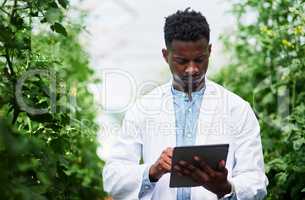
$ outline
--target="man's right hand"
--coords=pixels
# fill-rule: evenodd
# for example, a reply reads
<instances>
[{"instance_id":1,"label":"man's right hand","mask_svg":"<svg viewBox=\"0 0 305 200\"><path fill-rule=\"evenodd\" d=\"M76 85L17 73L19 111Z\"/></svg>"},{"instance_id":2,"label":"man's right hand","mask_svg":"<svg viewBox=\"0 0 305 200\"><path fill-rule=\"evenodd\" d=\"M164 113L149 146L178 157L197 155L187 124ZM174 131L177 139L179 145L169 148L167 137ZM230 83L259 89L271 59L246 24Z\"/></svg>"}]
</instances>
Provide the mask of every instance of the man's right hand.
<instances>
[{"instance_id":1,"label":"man's right hand","mask_svg":"<svg viewBox=\"0 0 305 200\"><path fill-rule=\"evenodd\" d=\"M172 163L171 163L173 151L173 148L168 147L168 148L164 150L157 161L150 167L149 172L149 177L151 182L156 182L166 173L170 172L171 170Z\"/></svg>"}]
</instances>

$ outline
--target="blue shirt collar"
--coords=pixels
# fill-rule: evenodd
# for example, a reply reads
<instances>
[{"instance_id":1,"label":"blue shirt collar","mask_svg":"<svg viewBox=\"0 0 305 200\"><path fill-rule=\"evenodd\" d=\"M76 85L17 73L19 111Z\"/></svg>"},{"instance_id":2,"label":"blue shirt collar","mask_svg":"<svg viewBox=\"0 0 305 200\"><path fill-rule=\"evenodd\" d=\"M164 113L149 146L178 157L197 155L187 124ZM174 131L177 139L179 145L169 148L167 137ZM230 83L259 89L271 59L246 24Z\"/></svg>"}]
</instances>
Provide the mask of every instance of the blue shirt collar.
<instances>
[{"instance_id":1,"label":"blue shirt collar","mask_svg":"<svg viewBox=\"0 0 305 200\"><path fill-rule=\"evenodd\" d=\"M187 96L188 94L184 92L178 90L173 87L173 84L171 87L172 94L175 96ZM196 91L192 92L192 96L202 96L204 93L206 87L206 83L203 88L198 91Z\"/></svg>"}]
</instances>

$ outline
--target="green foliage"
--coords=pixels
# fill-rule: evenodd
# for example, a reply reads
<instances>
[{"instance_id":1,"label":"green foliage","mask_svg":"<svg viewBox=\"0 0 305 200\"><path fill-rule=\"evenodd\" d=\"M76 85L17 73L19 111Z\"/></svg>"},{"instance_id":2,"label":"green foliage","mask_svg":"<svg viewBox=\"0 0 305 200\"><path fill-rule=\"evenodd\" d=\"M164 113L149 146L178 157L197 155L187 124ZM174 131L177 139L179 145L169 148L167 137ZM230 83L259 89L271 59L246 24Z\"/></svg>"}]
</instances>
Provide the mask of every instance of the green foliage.
<instances>
[{"instance_id":1,"label":"green foliage","mask_svg":"<svg viewBox=\"0 0 305 200\"><path fill-rule=\"evenodd\" d=\"M103 164L96 155L96 135L98 128L95 122L95 109L92 94L88 91L87 86L92 80L92 71L89 67L88 55L84 52L78 41L78 36L81 31L81 26L69 22L70 26L65 20L64 12L70 3L66 0L30 0L5 0L0 2L0 95L0 199L102 199L105 194L103 190L101 172ZM41 23L47 24L51 29L47 30L41 28ZM32 30L35 23L35 31Z\"/></svg>"},{"instance_id":2,"label":"green foliage","mask_svg":"<svg viewBox=\"0 0 305 200\"><path fill-rule=\"evenodd\" d=\"M237 18L238 24L237 29L231 35L226 35L222 38L227 49L231 54L231 60L229 65L220 71L214 78L218 82L222 84L243 97L251 103L259 117L261 127L267 175L270 181L268 189L268 199L303 199L305 188L305 111L305 104L304 100L305 94L304 88L305 82L305 59L304 55L305 51L305 0L276 0L272 1L242 0L234 4L232 11ZM249 21L250 16L254 19Z\"/></svg>"}]
</instances>

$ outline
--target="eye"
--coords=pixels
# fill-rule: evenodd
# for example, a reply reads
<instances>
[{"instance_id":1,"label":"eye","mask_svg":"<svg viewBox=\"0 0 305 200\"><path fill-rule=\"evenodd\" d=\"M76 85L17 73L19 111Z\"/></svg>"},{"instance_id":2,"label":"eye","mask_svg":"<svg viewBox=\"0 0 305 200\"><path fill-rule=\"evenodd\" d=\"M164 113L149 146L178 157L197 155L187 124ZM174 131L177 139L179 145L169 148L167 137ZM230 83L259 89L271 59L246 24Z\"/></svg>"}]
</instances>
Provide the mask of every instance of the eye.
<instances>
[{"instance_id":1,"label":"eye","mask_svg":"<svg viewBox=\"0 0 305 200\"><path fill-rule=\"evenodd\" d=\"M197 58L199 59L195 59L194 62L198 63L202 63L204 60L204 58Z\"/></svg>"},{"instance_id":2,"label":"eye","mask_svg":"<svg viewBox=\"0 0 305 200\"><path fill-rule=\"evenodd\" d=\"M188 60L179 58L174 61L177 63L183 65L183 64L187 64L188 62Z\"/></svg>"}]
</instances>

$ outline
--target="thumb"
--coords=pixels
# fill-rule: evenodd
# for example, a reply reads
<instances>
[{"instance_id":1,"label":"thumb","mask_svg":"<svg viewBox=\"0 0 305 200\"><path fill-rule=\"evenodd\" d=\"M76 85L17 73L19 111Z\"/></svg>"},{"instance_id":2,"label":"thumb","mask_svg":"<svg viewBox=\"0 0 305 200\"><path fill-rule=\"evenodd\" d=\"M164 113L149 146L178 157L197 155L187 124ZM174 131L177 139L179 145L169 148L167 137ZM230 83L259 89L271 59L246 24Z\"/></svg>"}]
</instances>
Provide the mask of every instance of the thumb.
<instances>
[{"instance_id":1,"label":"thumb","mask_svg":"<svg viewBox=\"0 0 305 200\"><path fill-rule=\"evenodd\" d=\"M227 169L225 168L226 162L224 160L220 160L218 164L218 170L220 171L224 171Z\"/></svg>"}]
</instances>

